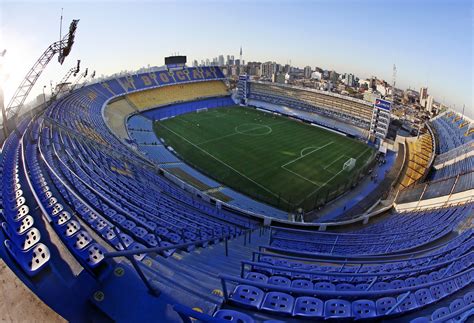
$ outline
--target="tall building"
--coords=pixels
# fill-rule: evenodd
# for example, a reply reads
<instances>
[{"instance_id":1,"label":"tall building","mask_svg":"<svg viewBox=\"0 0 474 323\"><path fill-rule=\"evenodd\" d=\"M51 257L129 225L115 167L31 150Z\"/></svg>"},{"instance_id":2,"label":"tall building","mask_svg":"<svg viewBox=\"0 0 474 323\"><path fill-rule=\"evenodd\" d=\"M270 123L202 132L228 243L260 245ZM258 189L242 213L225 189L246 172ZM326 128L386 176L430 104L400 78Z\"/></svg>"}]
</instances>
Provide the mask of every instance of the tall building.
<instances>
[{"instance_id":1,"label":"tall building","mask_svg":"<svg viewBox=\"0 0 474 323\"><path fill-rule=\"evenodd\" d=\"M419 100L421 104L422 100L426 100L428 97L428 89L427 87L424 87L420 88L419 96L420 94Z\"/></svg>"},{"instance_id":2,"label":"tall building","mask_svg":"<svg viewBox=\"0 0 474 323\"><path fill-rule=\"evenodd\" d=\"M261 76L261 65L263 65L259 62L248 62L247 66L247 71L248 75L255 76Z\"/></svg>"},{"instance_id":3,"label":"tall building","mask_svg":"<svg viewBox=\"0 0 474 323\"><path fill-rule=\"evenodd\" d=\"M431 113L433 112L433 108L434 98L432 95L428 95L427 99L426 100L426 104L425 108L427 112Z\"/></svg>"},{"instance_id":4,"label":"tall building","mask_svg":"<svg viewBox=\"0 0 474 323\"><path fill-rule=\"evenodd\" d=\"M306 66L305 68L304 66L304 78L306 79L310 79L311 77L312 70L310 66Z\"/></svg>"},{"instance_id":5,"label":"tall building","mask_svg":"<svg viewBox=\"0 0 474 323\"><path fill-rule=\"evenodd\" d=\"M324 70L322 76L322 77L324 80L328 80L329 78L330 73L329 72L328 70Z\"/></svg>"},{"instance_id":6,"label":"tall building","mask_svg":"<svg viewBox=\"0 0 474 323\"><path fill-rule=\"evenodd\" d=\"M369 86L369 88L375 91L377 90L377 78L374 76L373 75L370 79Z\"/></svg>"},{"instance_id":7,"label":"tall building","mask_svg":"<svg viewBox=\"0 0 474 323\"><path fill-rule=\"evenodd\" d=\"M261 65L261 71L262 76L269 78L273 78L271 77L278 72L277 64L274 62L266 62L262 64Z\"/></svg>"},{"instance_id":8,"label":"tall building","mask_svg":"<svg viewBox=\"0 0 474 323\"><path fill-rule=\"evenodd\" d=\"M218 60L219 67L220 66L224 66L225 64L224 60L224 56L223 55L219 55Z\"/></svg>"},{"instance_id":9,"label":"tall building","mask_svg":"<svg viewBox=\"0 0 474 323\"><path fill-rule=\"evenodd\" d=\"M419 93L419 102L422 107L424 110L428 110L428 99L429 97L428 92L428 88L426 87L421 87Z\"/></svg>"},{"instance_id":10,"label":"tall building","mask_svg":"<svg viewBox=\"0 0 474 323\"><path fill-rule=\"evenodd\" d=\"M346 72L343 76L344 84L351 87L355 86L355 76L351 73L347 74Z\"/></svg>"},{"instance_id":11,"label":"tall building","mask_svg":"<svg viewBox=\"0 0 474 323\"><path fill-rule=\"evenodd\" d=\"M333 71L332 70L329 74L329 78L334 84L338 84L337 83L339 77L339 74L337 72Z\"/></svg>"}]
</instances>

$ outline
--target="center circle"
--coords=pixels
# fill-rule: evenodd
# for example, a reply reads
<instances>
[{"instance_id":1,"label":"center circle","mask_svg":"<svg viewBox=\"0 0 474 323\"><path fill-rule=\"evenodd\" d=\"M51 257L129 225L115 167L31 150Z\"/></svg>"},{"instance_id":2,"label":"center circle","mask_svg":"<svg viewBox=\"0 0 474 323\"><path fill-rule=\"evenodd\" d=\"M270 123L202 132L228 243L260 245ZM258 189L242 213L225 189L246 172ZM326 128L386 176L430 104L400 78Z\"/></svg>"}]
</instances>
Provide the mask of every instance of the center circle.
<instances>
[{"instance_id":1,"label":"center circle","mask_svg":"<svg viewBox=\"0 0 474 323\"><path fill-rule=\"evenodd\" d=\"M272 132L272 128L270 126L253 123L245 123L235 127L235 132L241 134L251 136L261 136L270 134Z\"/></svg>"}]
</instances>

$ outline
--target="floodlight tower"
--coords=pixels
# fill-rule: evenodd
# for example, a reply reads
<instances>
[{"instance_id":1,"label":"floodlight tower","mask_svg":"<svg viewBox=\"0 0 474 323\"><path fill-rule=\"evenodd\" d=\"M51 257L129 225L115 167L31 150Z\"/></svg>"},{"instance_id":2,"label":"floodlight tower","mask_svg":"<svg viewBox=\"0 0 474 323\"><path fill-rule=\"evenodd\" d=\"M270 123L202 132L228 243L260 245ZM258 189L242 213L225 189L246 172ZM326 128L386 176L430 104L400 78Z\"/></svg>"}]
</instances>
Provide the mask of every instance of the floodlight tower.
<instances>
[{"instance_id":1,"label":"floodlight tower","mask_svg":"<svg viewBox=\"0 0 474 323\"><path fill-rule=\"evenodd\" d=\"M79 20L73 20L70 25L68 33L58 41L55 42L48 46L48 47L34 64L32 68L28 72L16 90L7 107L5 113L5 117L3 120L4 131L8 132L7 119L13 120L18 116L28 95L38 79L47 65L56 54L59 54L58 59L59 63L62 65L66 57L69 55L74 43L75 34Z\"/></svg>"},{"instance_id":2,"label":"floodlight tower","mask_svg":"<svg viewBox=\"0 0 474 323\"><path fill-rule=\"evenodd\" d=\"M80 81L82 79L87 77L88 73L88 68L86 68L84 72L78 76L72 84L70 88L70 92L71 92L75 89L77 85Z\"/></svg>"},{"instance_id":3,"label":"floodlight tower","mask_svg":"<svg viewBox=\"0 0 474 323\"><path fill-rule=\"evenodd\" d=\"M96 74L96 71L94 70L90 76L89 74L89 76L83 83L81 87L82 88L88 83L92 81L92 78L93 80Z\"/></svg>"},{"instance_id":4,"label":"floodlight tower","mask_svg":"<svg viewBox=\"0 0 474 323\"><path fill-rule=\"evenodd\" d=\"M75 77L80 70L80 64L81 60L78 60L76 66L68 70L66 74L65 74L63 78L57 86L57 88L52 97L54 99L59 95L66 84L68 79L72 75Z\"/></svg>"}]
</instances>

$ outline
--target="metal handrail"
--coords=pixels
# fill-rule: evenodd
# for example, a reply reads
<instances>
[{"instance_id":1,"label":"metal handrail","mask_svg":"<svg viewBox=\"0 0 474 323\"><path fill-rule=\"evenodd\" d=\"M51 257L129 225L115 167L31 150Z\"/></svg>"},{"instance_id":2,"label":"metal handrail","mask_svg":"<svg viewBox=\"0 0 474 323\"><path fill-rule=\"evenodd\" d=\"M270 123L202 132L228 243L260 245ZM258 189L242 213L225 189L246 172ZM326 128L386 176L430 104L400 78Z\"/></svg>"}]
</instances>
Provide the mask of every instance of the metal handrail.
<instances>
[{"instance_id":1,"label":"metal handrail","mask_svg":"<svg viewBox=\"0 0 474 323\"><path fill-rule=\"evenodd\" d=\"M224 298L227 300L229 296L227 289L227 282L233 282L239 284L244 284L249 285L266 290L278 291L283 292L310 296L314 295L328 297L371 297L392 295L405 293L424 288L428 288L434 285L440 284L457 278L466 274L471 274L474 270L474 268L470 268L449 277L434 281L414 286L396 289L372 291L358 291L336 290L331 291L325 290L314 290L301 288L287 287L250 280L225 274L220 274L219 277L221 279L222 289L224 294Z\"/></svg>"},{"instance_id":2,"label":"metal handrail","mask_svg":"<svg viewBox=\"0 0 474 323\"><path fill-rule=\"evenodd\" d=\"M245 268L246 266L271 269L279 271L283 271L293 273L298 273L315 275L343 277L347 276L356 277L392 276L403 275L408 274L416 272L424 272L436 268L441 267L446 268L443 266L447 265L446 270L440 278L444 278L446 274L453 266L455 262L460 260L466 257L469 257L474 254L474 251L472 251L463 255L441 263L425 266L419 268L404 270L385 272L369 273L371 272L334 272L310 270L301 269L281 266L277 266L270 264L262 262L248 261L247 260L241 261L242 272L245 272Z\"/></svg>"},{"instance_id":3,"label":"metal handrail","mask_svg":"<svg viewBox=\"0 0 474 323\"><path fill-rule=\"evenodd\" d=\"M227 247L228 240L233 236L230 234L222 237L216 236L212 238L206 239L168 246L148 248L142 248L130 250L116 251L108 252L104 253L104 258L113 258L125 256L129 256L143 254L156 253L169 250L176 249L182 250L190 246L196 246L202 244L208 243L217 239L224 239L226 251L226 256L228 253L228 245ZM252 228L241 231L245 237L244 242L246 241L248 233L252 234L252 231L259 228Z\"/></svg>"}]
</instances>

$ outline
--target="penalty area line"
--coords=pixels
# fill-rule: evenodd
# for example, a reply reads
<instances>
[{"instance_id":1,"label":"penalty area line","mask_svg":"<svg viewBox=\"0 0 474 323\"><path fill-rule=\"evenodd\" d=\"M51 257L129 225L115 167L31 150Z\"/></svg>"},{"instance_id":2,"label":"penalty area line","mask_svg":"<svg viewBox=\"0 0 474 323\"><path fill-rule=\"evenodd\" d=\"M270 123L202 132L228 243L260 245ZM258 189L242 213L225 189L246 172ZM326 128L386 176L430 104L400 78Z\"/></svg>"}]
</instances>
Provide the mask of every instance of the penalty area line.
<instances>
[{"instance_id":1,"label":"penalty area line","mask_svg":"<svg viewBox=\"0 0 474 323\"><path fill-rule=\"evenodd\" d=\"M291 160L280 167L284 168L289 165L309 155L326 147L332 144L333 143L332 141L322 146L318 147L306 154L296 158L292 160ZM303 151L308 147L304 148L303 148L302 152Z\"/></svg>"}]
</instances>

